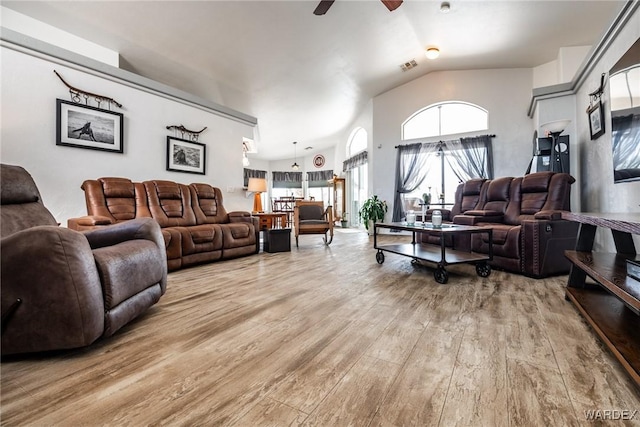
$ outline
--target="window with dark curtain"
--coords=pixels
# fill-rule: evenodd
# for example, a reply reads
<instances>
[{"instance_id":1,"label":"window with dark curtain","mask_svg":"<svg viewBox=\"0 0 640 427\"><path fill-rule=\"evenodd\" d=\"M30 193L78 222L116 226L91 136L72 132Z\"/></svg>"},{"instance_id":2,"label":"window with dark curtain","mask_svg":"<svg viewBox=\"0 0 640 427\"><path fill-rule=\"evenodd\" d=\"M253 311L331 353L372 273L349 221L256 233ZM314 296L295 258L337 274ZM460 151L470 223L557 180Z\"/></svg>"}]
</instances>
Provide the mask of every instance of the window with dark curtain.
<instances>
[{"instance_id":1,"label":"window with dark curtain","mask_svg":"<svg viewBox=\"0 0 640 427\"><path fill-rule=\"evenodd\" d=\"M343 172L346 172L357 167L367 163L368 161L368 156L367 151L363 151L347 159L343 163Z\"/></svg>"},{"instance_id":2,"label":"window with dark curtain","mask_svg":"<svg viewBox=\"0 0 640 427\"><path fill-rule=\"evenodd\" d=\"M327 182L333 178L333 170L325 170L319 171L307 172L307 179L309 188L322 187L328 187L329 183Z\"/></svg>"},{"instance_id":3,"label":"window with dark curtain","mask_svg":"<svg viewBox=\"0 0 640 427\"><path fill-rule=\"evenodd\" d=\"M493 167L491 141L492 135L484 135L476 137L464 138L456 140L410 144L398 146L398 154L396 168L396 193L394 198L393 215L393 221L401 221L405 215L406 205L414 206L417 200L421 200L422 194L427 193L433 195L432 203L436 204L436 199L442 197L440 202L444 202L444 194L453 195L459 182L463 182L473 178L493 179ZM436 194L432 194L432 188L436 189Z\"/></svg>"},{"instance_id":4,"label":"window with dark curtain","mask_svg":"<svg viewBox=\"0 0 640 427\"><path fill-rule=\"evenodd\" d=\"M273 188L302 188L302 172L291 172L273 171L272 173L273 179L272 184Z\"/></svg>"},{"instance_id":5,"label":"window with dark curtain","mask_svg":"<svg viewBox=\"0 0 640 427\"><path fill-rule=\"evenodd\" d=\"M409 193L417 189L422 183L427 175L428 171L427 164L428 156L435 153L439 148L439 143L416 143L398 146L396 166L396 190L394 198L394 205L392 219L395 222L400 221L404 216L402 198L404 193Z\"/></svg>"},{"instance_id":6,"label":"window with dark curtain","mask_svg":"<svg viewBox=\"0 0 640 427\"><path fill-rule=\"evenodd\" d=\"M266 171L244 168L243 171L244 178L243 185L247 189L248 185L249 178L264 178L266 179L267 172Z\"/></svg>"},{"instance_id":7,"label":"window with dark curtain","mask_svg":"<svg viewBox=\"0 0 640 427\"><path fill-rule=\"evenodd\" d=\"M458 178L461 183L473 178L480 178L493 179L492 145L491 144L491 135L484 135L475 137L463 138L456 140L445 141L443 149L448 164Z\"/></svg>"}]
</instances>

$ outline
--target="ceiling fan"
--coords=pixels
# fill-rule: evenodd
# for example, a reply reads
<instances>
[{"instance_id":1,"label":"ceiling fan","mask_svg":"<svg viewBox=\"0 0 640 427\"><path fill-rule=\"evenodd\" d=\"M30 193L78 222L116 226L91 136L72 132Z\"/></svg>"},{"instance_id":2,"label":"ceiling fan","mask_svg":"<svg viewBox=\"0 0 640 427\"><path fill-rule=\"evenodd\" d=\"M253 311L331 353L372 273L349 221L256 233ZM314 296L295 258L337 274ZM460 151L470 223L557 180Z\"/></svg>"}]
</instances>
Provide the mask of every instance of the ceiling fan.
<instances>
[{"instance_id":1,"label":"ceiling fan","mask_svg":"<svg viewBox=\"0 0 640 427\"><path fill-rule=\"evenodd\" d=\"M329 9L335 0L321 0L319 4L316 8L313 13L316 15L324 15ZM396 9L402 4L403 0L380 0L390 11L394 11Z\"/></svg>"}]
</instances>

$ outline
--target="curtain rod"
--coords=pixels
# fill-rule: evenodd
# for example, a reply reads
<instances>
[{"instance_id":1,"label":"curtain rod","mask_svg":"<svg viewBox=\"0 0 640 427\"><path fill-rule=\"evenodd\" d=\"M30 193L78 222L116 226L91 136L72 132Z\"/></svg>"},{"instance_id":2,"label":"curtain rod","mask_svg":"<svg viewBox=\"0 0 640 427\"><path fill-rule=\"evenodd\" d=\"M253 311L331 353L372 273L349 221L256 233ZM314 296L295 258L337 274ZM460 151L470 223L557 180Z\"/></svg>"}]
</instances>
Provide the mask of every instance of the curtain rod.
<instances>
[{"instance_id":1,"label":"curtain rod","mask_svg":"<svg viewBox=\"0 0 640 427\"><path fill-rule=\"evenodd\" d=\"M486 135L487 136L491 138L495 138L497 136L494 134L488 134L490 135ZM446 142L441 140L436 143L440 144L444 144ZM398 145L393 148L397 148L396 149L404 145ZM484 135L480 135L480 136L484 136ZM406 145L408 144L403 144ZM461 137L460 139L462 139Z\"/></svg>"}]
</instances>

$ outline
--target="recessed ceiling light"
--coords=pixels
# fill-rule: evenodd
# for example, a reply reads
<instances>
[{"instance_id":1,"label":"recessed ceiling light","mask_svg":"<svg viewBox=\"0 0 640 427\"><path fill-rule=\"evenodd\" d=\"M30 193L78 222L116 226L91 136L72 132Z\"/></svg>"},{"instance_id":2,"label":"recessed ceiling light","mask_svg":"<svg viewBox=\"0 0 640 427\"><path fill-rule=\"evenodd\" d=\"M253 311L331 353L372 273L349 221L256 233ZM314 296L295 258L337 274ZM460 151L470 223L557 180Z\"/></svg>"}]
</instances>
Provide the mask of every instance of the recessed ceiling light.
<instances>
[{"instance_id":1,"label":"recessed ceiling light","mask_svg":"<svg viewBox=\"0 0 640 427\"><path fill-rule=\"evenodd\" d=\"M425 54L428 59L435 59L439 57L440 52L438 48L432 47L426 50Z\"/></svg>"},{"instance_id":2,"label":"recessed ceiling light","mask_svg":"<svg viewBox=\"0 0 640 427\"><path fill-rule=\"evenodd\" d=\"M440 11L442 13L449 13L450 9L450 3L448 2L443 2L442 4L441 2Z\"/></svg>"}]
</instances>

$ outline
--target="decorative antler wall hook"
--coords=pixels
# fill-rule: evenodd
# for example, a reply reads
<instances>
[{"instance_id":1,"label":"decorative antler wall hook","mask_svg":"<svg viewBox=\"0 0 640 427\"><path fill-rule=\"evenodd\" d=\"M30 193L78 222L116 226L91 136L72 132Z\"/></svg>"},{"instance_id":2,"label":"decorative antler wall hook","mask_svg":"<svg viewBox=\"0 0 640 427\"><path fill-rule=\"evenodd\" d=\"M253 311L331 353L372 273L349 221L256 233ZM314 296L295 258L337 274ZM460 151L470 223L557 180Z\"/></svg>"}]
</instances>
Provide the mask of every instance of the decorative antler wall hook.
<instances>
[{"instance_id":1,"label":"decorative antler wall hook","mask_svg":"<svg viewBox=\"0 0 640 427\"><path fill-rule=\"evenodd\" d=\"M88 105L89 98L94 98L100 109L101 102L109 102L109 110L113 102L117 107L122 108L122 104L119 103L112 98L106 96L100 95L82 90L74 87L68 84L60 75L55 69L54 72L59 78L69 89L71 96L71 100L76 103L80 103L81 99L81 95L85 100L85 104Z\"/></svg>"},{"instance_id":2,"label":"decorative antler wall hook","mask_svg":"<svg viewBox=\"0 0 640 427\"><path fill-rule=\"evenodd\" d=\"M594 91L589 94L589 104L590 102L588 109L592 108L593 104L597 102L601 97L604 91L605 82L605 78L606 74L602 72L600 82L600 86Z\"/></svg>"},{"instance_id":3,"label":"decorative antler wall hook","mask_svg":"<svg viewBox=\"0 0 640 427\"><path fill-rule=\"evenodd\" d=\"M193 141L197 141L199 136L203 131L207 129L207 127L205 127L199 131L196 131L190 130L186 128L182 125L173 125L169 126L166 126L166 129L170 130L172 129L177 132L179 131L180 132L183 139L185 134L188 134L189 140Z\"/></svg>"}]
</instances>

